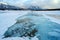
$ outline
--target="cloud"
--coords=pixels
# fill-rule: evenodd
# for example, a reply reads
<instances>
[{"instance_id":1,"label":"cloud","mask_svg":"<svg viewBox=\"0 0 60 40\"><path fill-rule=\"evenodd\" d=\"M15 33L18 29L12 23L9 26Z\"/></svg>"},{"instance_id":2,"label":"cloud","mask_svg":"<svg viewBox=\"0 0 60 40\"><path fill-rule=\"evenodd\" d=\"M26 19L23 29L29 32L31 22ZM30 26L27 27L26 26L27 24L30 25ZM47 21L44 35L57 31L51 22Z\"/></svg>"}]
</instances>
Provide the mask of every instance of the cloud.
<instances>
[{"instance_id":1,"label":"cloud","mask_svg":"<svg viewBox=\"0 0 60 40\"><path fill-rule=\"evenodd\" d=\"M26 5L37 5L38 6L46 9L46 8L50 9L54 8L52 9L56 8L60 8L60 4L59 6L60 2L60 0L29 0L31 1L28 0L26 3Z\"/></svg>"},{"instance_id":2,"label":"cloud","mask_svg":"<svg viewBox=\"0 0 60 40\"><path fill-rule=\"evenodd\" d=\"M27 0L3 0L3 2L7 2L9 4L14 5L18 3L20 4L26 1Z\"/></svg>"}]
</instances>

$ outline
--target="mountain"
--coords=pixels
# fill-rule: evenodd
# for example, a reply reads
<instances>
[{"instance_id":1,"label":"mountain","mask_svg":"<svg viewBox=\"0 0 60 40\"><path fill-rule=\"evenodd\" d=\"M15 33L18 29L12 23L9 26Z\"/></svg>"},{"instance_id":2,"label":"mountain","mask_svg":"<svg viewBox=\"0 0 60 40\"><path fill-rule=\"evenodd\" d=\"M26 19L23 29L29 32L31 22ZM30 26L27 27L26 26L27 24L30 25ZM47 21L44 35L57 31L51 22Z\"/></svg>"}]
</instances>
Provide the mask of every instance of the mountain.
<instances>
[{"instance_id":1,"label":"mountain","mask_svg":"<svg viewBox=\"0 0 60 40\"><path fill-rule=\"evenodd\" d=\"M26 8L29 10L34 10L39 11L37 10L41 10L43 9L37 6L34 6L30 5L30 6Z\"/></svg>"},{"instance_id":2,"label":"mountain","mask_svg":"<svg viewBox=\"0 0 60 40\"><path fill-rule=\"evenodd\" d=\"M0 10L20 10L23 9L15 6L13 6L8 4L0 3Z\"/></svg>"}]
</instances>

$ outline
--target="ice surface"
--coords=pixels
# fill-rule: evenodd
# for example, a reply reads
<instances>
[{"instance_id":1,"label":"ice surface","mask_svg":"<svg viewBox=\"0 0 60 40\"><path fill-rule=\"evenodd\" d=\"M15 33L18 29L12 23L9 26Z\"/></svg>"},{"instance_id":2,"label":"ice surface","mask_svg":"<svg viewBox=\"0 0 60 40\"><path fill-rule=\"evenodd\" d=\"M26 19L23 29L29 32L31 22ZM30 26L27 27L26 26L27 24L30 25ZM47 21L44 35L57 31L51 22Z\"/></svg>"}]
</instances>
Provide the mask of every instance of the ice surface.
<instances>
[{"instance_id":1,"label":"ice surface","mask_svg":"<svg viewBox=\"0 0 60 40\"><path fill-rule=\"evenodd\" d=\"M60 33L60 29L53 29L53 31Z\"/></svg>"},{"instance_id":2,"label":"ice surface","mask_svg":"<svg viewBox=\"0 0 60 40\"><path fill-rule=\"evenodd\" d=\"M47 34L51 36L54 37L52 36L56 37L60 37L59 33L60 35L60 33L56 32L50 32Z\"/></svg>"},{"instance_id":3,"label":"ice surface","mask_svg":"<svg viewBox=\"0 0 60 40\"><path fill-rule=\"evenodd\" d=\"M60 20L52 17L48 16L44 14L43 15L51 21L56 23L60 24ZM58 14L57 13L57 15L58 15Z\"/></svg>"}]
</instances>

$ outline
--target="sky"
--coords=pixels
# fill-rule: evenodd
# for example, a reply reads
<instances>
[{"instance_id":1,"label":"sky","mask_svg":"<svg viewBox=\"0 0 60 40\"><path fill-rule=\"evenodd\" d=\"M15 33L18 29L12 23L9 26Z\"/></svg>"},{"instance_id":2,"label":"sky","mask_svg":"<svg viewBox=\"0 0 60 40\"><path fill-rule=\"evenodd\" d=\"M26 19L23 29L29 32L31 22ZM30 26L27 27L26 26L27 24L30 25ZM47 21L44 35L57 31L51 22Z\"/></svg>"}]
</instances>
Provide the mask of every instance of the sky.
<instances>
[{"instance_id":1,"label":"sky","mask_svg":"<svg viewBox=\"0 0 60 40\"><path fill-rule=\"evenodd\" d=\"M53 8L60 8L60 0L0 0L0 3L2 1L8 4L17 6L21 7L19 6L26 6L27 8L27 4L29 6L30 5L34 5L44 8L50 8L48 9Z\"/></svg>"},{"instance_id":2,"label":"sky","mask_svg":"<svg viewBox=\"0 0 60 40\"><path fill-rule=\"evenodd\" d=\"M60 0L29 0L31 1L25 4L29 4L27 5L31 4L29 5L35 5L43 8L47 8L51 9L52 7L52 9L56 8L60 8Z\"/></svg>"},{"instance_id":3,"label":"sky","mask_svg":"<svg viewBox=\"0 0 60 40\"><path fill-rule=\"evenodd\" d=\"M23 4L26 0L0 0L0 2L3 2L11 5L15 5L19 6Z\"/></svg>"}]
</instances>

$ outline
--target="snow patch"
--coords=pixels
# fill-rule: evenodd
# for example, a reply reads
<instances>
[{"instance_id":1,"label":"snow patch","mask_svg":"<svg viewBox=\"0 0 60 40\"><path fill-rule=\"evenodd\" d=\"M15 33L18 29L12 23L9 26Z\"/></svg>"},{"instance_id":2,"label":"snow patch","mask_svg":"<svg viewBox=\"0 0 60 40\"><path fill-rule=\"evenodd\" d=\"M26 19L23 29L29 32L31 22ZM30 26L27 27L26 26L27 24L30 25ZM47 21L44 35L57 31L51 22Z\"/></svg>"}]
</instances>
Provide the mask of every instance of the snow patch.
<instances>
[{"instance_id":1,"label":"snow patch","mask_svg":"<svg viewBox=\"0 0 60 40\"><path fill-rule=\"evenodd\" d=\"M28 37L11 37L7 38L1 39L0 40L40 40L36 37L32 37L31 39Z\"/></svg>"}]
</instances>

